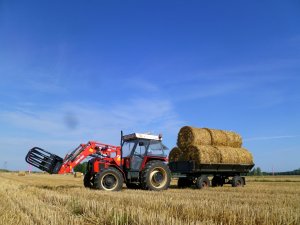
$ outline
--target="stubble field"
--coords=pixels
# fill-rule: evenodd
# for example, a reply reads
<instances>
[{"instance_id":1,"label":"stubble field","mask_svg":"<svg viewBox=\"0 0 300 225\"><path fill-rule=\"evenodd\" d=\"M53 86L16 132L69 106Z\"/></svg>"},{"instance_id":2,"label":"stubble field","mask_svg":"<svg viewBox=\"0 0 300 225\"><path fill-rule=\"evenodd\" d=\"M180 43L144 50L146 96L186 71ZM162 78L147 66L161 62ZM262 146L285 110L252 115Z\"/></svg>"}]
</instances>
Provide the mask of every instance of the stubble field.
<instances>
[{"instance_id":1,"label":"stubble field","mask_svg":"<svg viewBox=\"0 0 300 225\"><path fill-rule=\"evenodd\" d=\"M82 179L67 175L32 174L24 176L19 176L15 173L0 173L0 224L132 224L215 224L248 225L261 224L265 225L278 224L287 224L296 225L300 224L300 177L247 177L247 185L242 188L233 188L229 186L210 188L204 190L190 189L177 189L174 180L170 189L162 192L156 192L137 190L129 190L124 187L121 192L107 192L83 188Z\"/></svg>"}]
</instances>

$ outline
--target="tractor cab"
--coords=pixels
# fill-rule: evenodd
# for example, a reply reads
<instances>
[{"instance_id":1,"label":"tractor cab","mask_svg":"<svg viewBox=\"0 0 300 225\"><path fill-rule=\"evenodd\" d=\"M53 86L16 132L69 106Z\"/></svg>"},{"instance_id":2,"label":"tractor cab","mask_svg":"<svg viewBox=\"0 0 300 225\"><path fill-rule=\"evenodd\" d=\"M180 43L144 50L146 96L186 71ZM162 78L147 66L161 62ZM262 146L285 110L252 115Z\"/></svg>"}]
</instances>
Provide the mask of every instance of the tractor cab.
<instances>
[{"instance_id":1,"label":"tractor cab","mask_svg":"<svg viewBox=\"0 0 300 225\"><path fill-rule=\"evenodd\" d=\"M169 149L162 143L162 139L161 135L155 135L136 133L122 136L122 146L121 151L124 164L124 170L132 172L139 172L144 166L147 162L154 159L158 160L167 161L167 155L165 151Z\"/></svg>"}]
</instances>

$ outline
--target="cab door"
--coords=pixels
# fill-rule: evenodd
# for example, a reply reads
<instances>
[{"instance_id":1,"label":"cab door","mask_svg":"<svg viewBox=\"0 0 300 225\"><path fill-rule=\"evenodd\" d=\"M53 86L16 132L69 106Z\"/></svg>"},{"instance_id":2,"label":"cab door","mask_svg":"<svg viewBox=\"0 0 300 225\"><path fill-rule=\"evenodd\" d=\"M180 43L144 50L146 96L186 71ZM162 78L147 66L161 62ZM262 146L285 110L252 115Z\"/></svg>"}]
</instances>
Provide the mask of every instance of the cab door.
<instances>
[{"instance_id":1,"label":"cab door","mask_svg":"<svg viewBox=\"0 0 300 225\"><path fill-rule=\"evenodd\" d=\"M131 161L132 153L135 149L136 145L136 141L134 140L130 140L132 141L127 141L122 144L122 153L123 163L123 169L126 171L130 171L131 169L131 165L130 167Z\"/></svg>"},{"instance_id":2,"label":"cab door","mask_svg":"<svg viewBox=\"0 0 300 225\"><path fill-rule=\"evenodd\" d=\"M148 144L149 141L143 140L138 140L136 147L132 154L131 159L130 167L131 171L140 171L140 168L145 155Z\"/></svg>"}]
</instances>

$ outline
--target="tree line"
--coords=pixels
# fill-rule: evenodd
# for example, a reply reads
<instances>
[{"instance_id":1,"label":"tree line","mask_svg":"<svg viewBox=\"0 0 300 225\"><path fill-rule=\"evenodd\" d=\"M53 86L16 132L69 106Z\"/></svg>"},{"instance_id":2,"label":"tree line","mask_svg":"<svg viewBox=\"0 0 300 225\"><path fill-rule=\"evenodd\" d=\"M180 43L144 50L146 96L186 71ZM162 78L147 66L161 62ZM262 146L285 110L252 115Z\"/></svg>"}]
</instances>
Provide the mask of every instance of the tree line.
<instances>
[{"instance_id":1,"label":"tree line","mask_svg":"<svg viewBox=\"0 0 300 225\"><path fill-rule=\"evenodd\" d=\"M250 176L254 176L271 175L300 175L300 168L292 171L278 172L263 172L260 167L255 167L257 168L253 168L248 174Z\"/></svg>"}]
</instances>

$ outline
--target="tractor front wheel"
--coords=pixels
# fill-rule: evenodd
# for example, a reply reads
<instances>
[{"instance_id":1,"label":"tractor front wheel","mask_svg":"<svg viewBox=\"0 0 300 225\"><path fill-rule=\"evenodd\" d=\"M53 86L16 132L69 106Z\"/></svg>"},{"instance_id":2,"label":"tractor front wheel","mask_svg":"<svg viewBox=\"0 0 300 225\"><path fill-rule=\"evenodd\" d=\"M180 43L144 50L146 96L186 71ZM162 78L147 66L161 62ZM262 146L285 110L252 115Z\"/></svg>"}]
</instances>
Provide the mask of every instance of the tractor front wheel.
<instances>
[{"instance_id":1,"label":"tractor front wheel","mask_svg":"<svg viewBox=\"0 0 300 225\"><path fill-rule=\"evenodd\" d=\"M147 163L141 174L141 183L142 189L147 190L159 191L168 189L171 179L171 173L169 168L166 163L165 163L161 161L155 160Z\"/></svg>"},{"instance_id":2,"label":"tractor front wheel","mask_svg":"<svg viewBox=\"0 0 300 225\"><path fill-rule=\"evenodd\" d=\"M100 172L96 174L94 181L94 185L96 189L97 189L108 191L119 191L122 189L123 183L123 177L121 173L115 168L111 167L103 170Z\"/></svg>"}]
</instances>

